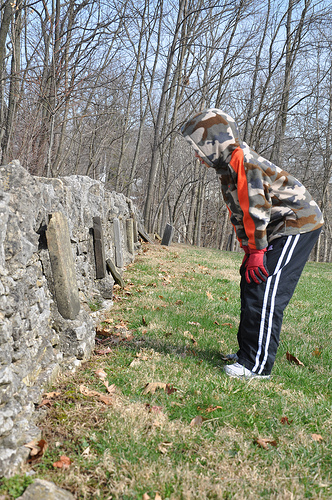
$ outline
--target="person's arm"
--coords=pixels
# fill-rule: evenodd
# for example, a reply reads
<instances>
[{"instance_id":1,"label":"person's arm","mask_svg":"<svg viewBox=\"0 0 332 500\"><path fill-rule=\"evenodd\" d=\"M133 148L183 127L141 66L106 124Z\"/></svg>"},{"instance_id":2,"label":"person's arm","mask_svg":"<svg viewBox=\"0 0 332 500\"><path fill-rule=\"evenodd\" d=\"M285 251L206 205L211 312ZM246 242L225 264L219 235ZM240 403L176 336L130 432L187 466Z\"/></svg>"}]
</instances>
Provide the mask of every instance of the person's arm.
<instances>
[{"instance_id":1,"label":"person's arm","mask_svg":"<svg viewBox=\"0 0 332 500\"><path fill-rule=\"evenodd\" d=\"M241 148L237 148L232 154L230 166L236 174L237 200L233 200L239 204L238 212L242 212L242 222L245 233L248 239L248 245L251 250L263 250L268 246L266 230L271 214L271 201L269 191L270 180L266 174L261 168L253 164L247 164L245 171L243 152Z\"/></svg>"}]
</instances>

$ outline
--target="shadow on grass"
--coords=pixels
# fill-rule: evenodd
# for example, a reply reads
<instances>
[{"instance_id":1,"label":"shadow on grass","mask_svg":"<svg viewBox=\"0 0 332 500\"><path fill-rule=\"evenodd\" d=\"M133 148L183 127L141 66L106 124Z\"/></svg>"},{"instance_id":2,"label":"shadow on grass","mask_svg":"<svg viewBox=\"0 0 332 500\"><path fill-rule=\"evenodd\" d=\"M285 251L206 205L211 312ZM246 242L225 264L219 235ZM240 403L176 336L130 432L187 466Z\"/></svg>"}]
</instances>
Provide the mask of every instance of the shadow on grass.
<instances>
[{"instance_id":1,"label":"shadow on grass","mask_svg":"<svg viewBox=\"0 0 332 500\"><path fill-rule=\"evenodd\" d=\"M191 359L198 361L204 361L215 367L221 367L226 365L227 361L223 360L221 352L217 349L199 348L196 346L189 346L186 344L176 343L176 342L163 339L145 337L141 338L137 337L130 341L122 342L117 345L135 355L143 348L146 349L153 349L154 351L164 355L170 355L178 358ZM112 347L112 342L103 342L103 347Z\"/></svg>"}]
</instances>

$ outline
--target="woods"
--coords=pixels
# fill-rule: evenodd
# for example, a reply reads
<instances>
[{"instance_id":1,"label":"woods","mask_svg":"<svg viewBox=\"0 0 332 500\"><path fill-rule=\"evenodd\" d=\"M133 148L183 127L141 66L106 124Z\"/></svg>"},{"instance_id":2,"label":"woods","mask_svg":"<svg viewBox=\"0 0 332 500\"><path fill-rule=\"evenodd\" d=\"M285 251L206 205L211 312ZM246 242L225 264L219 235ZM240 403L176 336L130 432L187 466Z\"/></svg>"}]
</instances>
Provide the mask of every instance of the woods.
<instances>
[{"instance_id":1,"label":"woods","mask_svg":"<svg viewBox=\"0 0 332 500\"><path fill-rule=\"evenodd\" d=\"M167 222L175 226L177 241L225 249L234 248L234 239L215 173L202 167L180 135L180 128L188 116L207 107L220 107L237 119L243 139L265 157L291 173L306 185L324 213L325 224L316 253L316 259L330 262L332 258L331 209L332 60L331 55L332 31L330 3L326 0L221 0L137 1L41 0L1 0L0 57L0 121L1 165L17 158L30 173L40 176L87 175L103 181L110 188L131 197L142 212L146 229L161 234Z\"/></svg>"}]
</instances>

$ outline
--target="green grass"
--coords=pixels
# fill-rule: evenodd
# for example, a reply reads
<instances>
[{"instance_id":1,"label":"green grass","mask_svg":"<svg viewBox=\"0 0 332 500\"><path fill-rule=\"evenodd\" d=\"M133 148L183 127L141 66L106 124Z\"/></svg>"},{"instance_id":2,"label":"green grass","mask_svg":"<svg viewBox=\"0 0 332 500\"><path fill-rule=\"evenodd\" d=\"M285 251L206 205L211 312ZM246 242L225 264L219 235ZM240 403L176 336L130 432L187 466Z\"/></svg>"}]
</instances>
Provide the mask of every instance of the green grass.
<instances>
[{"instance_id":1,"label":"green grass","mask_svg":"<svg viewBox=\"0 0 332 500\"><path fill-rule=\"evenodd\" d=\"M51 480L83 499L155 499L157 492L162 499L331 499L332 442L331 435L332 312L331 299L332 265L308 263L293 297L285 313L281 339L272 379L268 381L228 379L225 375L220 354L237 350L236 336L239 317L239 267L243 255L176 245L169 248L149 244L125 273L126 287L116 292L117 299L104 324L113 336L96 346L97 351L111 345L111 353L95 356L74 375L65 374L52 389L60 392L41 425L48 449L41 461L33 466L35 476ZM97 368L105 369L108 383L116 386L113 404L109 406L80 393L80 384L105 394L106 388L94 373ZM143 388L154 381L166 384L177 390L166 392L161 389L145 394ZM61 454L70 457L73 463L68 470L54 469L53 464ZM303 362L304 366L291 365L286 358L287 350ZM258 447L258 437L275 441L278 446ZM201 426L190 426L197 415L204 417ZM319 441L313 440L312 434L322 436Z\"/></svg>"}]
</instances>

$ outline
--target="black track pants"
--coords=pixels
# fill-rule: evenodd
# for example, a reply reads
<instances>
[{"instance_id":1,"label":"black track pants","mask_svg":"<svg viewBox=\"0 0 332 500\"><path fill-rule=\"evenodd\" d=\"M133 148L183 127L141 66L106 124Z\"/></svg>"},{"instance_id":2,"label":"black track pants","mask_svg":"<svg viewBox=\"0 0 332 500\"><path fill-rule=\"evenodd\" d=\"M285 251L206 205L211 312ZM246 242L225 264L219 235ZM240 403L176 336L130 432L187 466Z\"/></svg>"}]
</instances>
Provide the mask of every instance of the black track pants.
<instances>
[{"instance_id":1,"label":"black track pants","mask_svg":"<svg viewBox=\"0 0 332 500\"><path fill-rule=\"evenodd\" d=\"M292 296L305 264L320 234L321 228L312 232L301 234L281 237L272 241L267 252L267 267L270 275L265 283L247 283L244 276L244 269L241 267L241 313L238 334L239 352L238 350L239 363L255 373L265 375L270 374L276 357L283 317L283 313Z\"/></svg>"}]
</instances>

